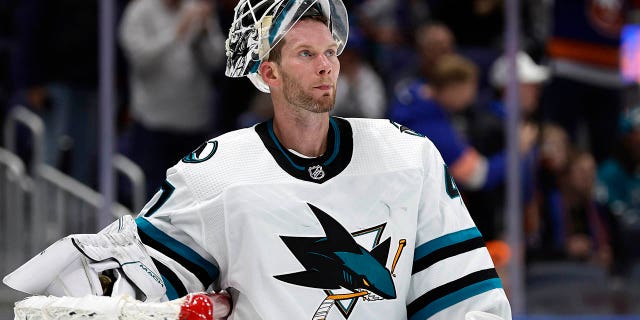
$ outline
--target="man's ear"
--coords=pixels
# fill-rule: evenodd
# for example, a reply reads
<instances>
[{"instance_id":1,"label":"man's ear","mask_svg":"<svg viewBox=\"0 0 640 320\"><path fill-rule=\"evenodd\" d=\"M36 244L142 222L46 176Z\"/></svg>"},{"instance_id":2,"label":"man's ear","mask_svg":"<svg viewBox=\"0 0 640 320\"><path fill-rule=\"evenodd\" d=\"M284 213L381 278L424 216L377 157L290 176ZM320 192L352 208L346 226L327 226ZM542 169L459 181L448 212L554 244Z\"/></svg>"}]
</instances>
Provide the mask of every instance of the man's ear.
<instances>
[{"instance_id":1,"label":"man's ear","mask_svg":"<svg viewBox=\"0 0 640 320\"><path fill-rule=\"evenodd\" d=\"M269 87L276 86L280 85L280 78L279 71L275 62L268 61L264 61L259 65L258 71L263 80Z\"/></svg>"}]
</instances>

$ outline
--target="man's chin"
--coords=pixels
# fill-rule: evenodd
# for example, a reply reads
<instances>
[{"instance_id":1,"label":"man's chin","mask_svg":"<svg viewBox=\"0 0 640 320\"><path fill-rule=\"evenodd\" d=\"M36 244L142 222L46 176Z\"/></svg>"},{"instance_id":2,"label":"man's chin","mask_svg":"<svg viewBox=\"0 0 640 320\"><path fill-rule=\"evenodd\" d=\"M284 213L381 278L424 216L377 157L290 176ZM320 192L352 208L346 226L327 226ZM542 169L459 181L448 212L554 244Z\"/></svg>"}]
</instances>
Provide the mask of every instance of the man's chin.
<instances>
[{"instance_id":1,"label":"man's chin","mask_svg":"<svg viewBox=\"0 0 640 320\"><path fill-rule=\"evenodd\" d=\"M324 96L319 99L315 101L316 108L314 109L317 109L318 113L322 113L329 112L334 108L335 103L335 99L331 96Z\"/></svg>"},{"instance_id":2,"label":"man's chin","mask_svg":"<svg viewBox=\"0 0 640 320\"><path fill-rule=\"evenodd\" d=\"M332 111L334 106L332 105L324 106L326 105L315 105L314 107L307 109L310 111L314 113L319 113L317 114L323 113L327 113L331 111Z\"/></svg>"}]
</instances>

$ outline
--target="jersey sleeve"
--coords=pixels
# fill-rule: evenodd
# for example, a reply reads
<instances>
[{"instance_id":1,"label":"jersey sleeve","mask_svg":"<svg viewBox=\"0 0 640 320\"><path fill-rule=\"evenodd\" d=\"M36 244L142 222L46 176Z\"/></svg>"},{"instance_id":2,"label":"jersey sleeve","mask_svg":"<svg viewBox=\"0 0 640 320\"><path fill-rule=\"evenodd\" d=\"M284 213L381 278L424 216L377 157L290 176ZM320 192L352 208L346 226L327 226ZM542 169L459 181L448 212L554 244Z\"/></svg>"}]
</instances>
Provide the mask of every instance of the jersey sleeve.
<instances>
[{"instance_id":1,"label":"jersey sleeve","mask_svg":"<svg viewBox=\"0 0 640 320\"><path fill-rule=\"evenodd\" d=\"M209 204L205 204L196 200L182 175L174 167L168 170L167 178L160 189L146 205L135 220L138 228L138 233L159 271L167 289L167 299L172 300L183 296L188 293L204 291L215 283L219 275L219 268L217 260L207 251L203 247L205 239L202 229L202 212L216 209Z\"/></svg>"},{"instance_id":2,"label":"jersey sleeve","mask_svg":"<svg viewBox=\"0 0 640 320\"><path fill-rule=\"evenodd\" d=\"M412 272L407 309L410 320L427 319L464 319L467 312L480 311L497 315L505 319L511 319L510 306L480 232L476 227L463 202L457 187L437 149L428 139L425 149L425 169L423 195L419 205L418 223Z\"/></svg>"}]
</instances>

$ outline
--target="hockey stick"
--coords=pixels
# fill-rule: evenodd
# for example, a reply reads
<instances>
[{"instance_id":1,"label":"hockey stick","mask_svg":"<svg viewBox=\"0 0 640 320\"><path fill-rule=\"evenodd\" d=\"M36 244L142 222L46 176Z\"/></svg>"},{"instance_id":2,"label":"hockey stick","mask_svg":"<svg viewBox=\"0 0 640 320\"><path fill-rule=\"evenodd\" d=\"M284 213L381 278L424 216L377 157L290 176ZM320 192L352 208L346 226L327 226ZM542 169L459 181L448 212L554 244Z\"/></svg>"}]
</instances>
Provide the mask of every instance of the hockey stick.
<instances>
[{"instance_id":1,"label":"hockey stick","mask_svg":"<svg viewBox=\"0 0 640 320\"><path fill-rule=\"evenodd\" d=\"M86 319L103 320L117 319L122 320L214 320L226 317L230 311L229 294L199 293L194 293L179 299L165 302L143 302L128 296L109 297L105 296L67 297L41 296L32 296L16 303L14 308L15 320L47 320L51 319L60 320Z\"/></svg>"},{"instance_id":2,"label":"hockey stick","mask_svg":"<svg viewBox=\"0 0 640 320\"><path fill-rule=\"evenodd\" d=\"M316 311L312 319L315 320L325 320L331 308L335 303L336 300L341 300L357 298L362 297L369 293L366 291L362 291L358 292L342 294L333 294L326 297L320 305Z\"/></svg>"}]
</instances>

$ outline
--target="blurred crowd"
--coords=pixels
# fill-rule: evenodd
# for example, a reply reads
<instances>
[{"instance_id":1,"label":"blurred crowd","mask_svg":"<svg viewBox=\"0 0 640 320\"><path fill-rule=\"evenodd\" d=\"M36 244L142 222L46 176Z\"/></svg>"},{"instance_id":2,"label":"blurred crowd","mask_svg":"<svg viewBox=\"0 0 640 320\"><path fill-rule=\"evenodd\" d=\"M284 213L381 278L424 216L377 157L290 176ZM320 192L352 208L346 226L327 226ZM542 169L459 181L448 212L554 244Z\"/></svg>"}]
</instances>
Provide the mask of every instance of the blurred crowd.
<instances>
[{"instance_id":1,"label":"blurred crowd","mask_svg":"<svg viewBox=\"0 0 640 320\"><path fill-rule=\"evenodd\" d=\"M525 239L528 261L569 260L599 265L613 273L624 274L640 257L640 168L640 106L637 83L622 80L620 69L621 33L624 26L636 22L640 0L520 0L520 42L517 54L520 126L518 131ZM344 0L350 16L350 39L343 54L334 115L348 117L390 118L427 136L440 150L480 231L488 241L504 239L505 182L507 153L505 139L507 61L504 55L504 0ZM224 42L237 0L118 0L117 5L117 118L118 150L139 164L145 172L149 193L160 187L165 170L208 138L241 127L250 126L271 116L269 96L259 93L246 78L232 79L224 77ZM46 123L46 161L92 187L96 185L98 82L98 0L0 0L0 104L3 118L13 105L24 105L40 115Z\"/></svg>"}]
</instances>

